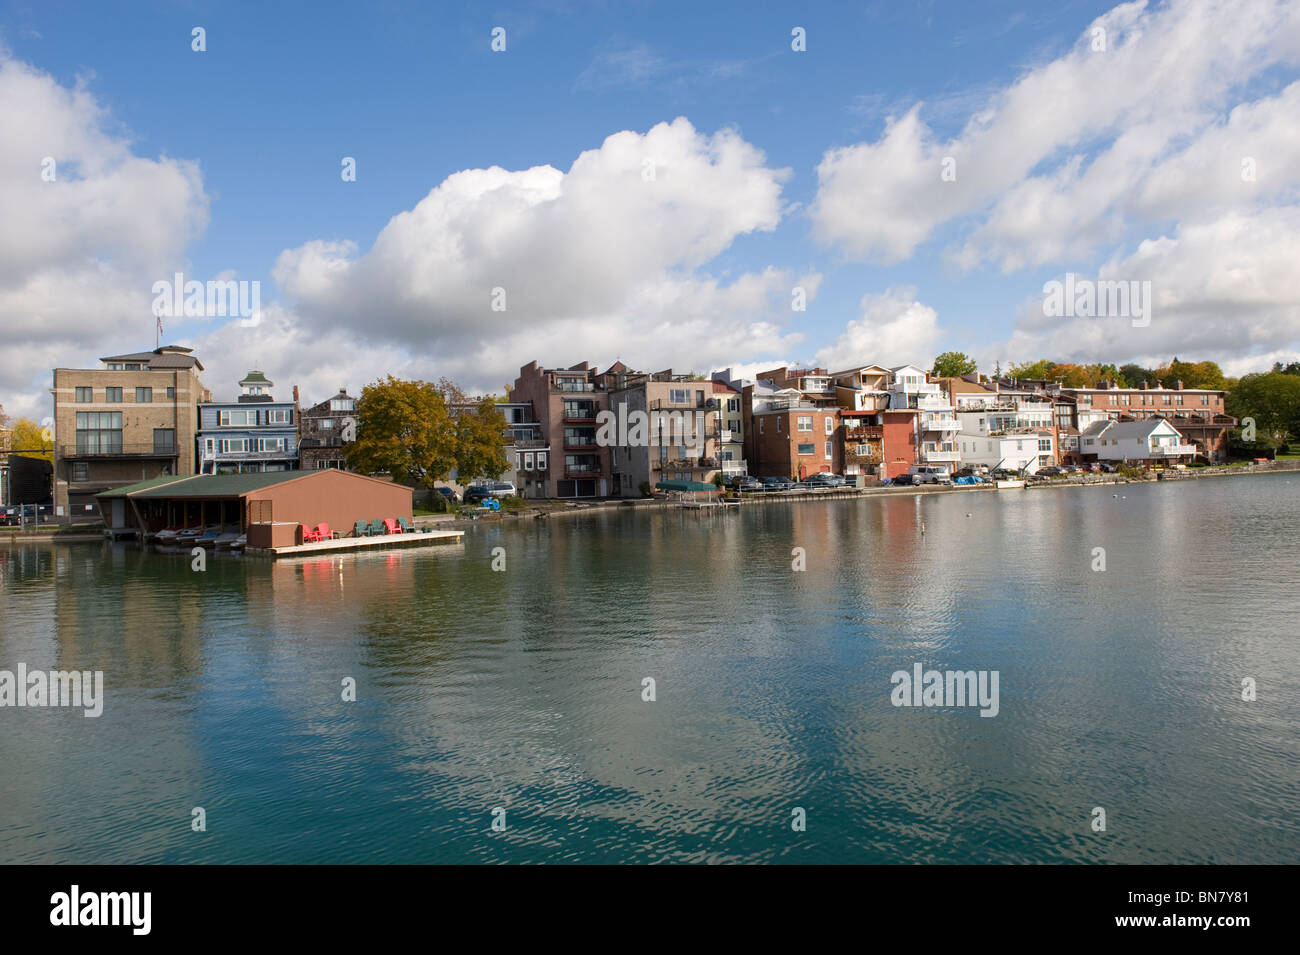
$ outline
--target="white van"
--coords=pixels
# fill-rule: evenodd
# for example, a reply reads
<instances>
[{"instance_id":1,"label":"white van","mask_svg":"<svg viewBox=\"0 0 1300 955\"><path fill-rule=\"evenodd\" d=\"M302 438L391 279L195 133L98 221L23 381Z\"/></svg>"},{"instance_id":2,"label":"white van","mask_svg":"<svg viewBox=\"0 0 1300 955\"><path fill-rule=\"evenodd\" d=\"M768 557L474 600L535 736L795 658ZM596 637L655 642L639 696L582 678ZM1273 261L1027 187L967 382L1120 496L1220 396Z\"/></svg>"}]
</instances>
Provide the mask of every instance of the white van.
<instances>
[{"instance_id":1,"label":"white van","mask_svg":"<svg viewBox=\"0 0 1300 955\"><path fill-rule=\"evenodd\" d=\"M914 466L910 468L910 473L913 477L913 482L918 485L934 483L941 484L952 484L951 476L947 469L937 466Z\"/></svg>"}]
</instances>

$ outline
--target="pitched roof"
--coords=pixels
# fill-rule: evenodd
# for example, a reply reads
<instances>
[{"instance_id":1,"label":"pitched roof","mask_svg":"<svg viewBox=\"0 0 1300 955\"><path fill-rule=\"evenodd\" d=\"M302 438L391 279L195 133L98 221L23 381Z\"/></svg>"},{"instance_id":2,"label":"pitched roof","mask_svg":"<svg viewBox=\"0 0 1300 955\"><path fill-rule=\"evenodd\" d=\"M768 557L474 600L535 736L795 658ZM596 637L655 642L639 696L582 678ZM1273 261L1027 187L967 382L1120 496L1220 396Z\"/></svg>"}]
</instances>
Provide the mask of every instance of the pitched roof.
<instances>
[{"instance_id":1,"label":"pitched roof","mask_svg":"<svg viewBox=\"0 0 1300 955\"><path fill-rule=\"evenodd\" d=\"M261 383L270 383L264 373L259 370L254 370L247 373L245 377L239 381L240 385L246 382Z\"/></svg>"},{"instance_id":2,"label":"pitched roof","mask_svg":"<svg viewBox=\"0 0 1300 955\"><path fill-rule=\"evenodd\" d=\"M179 481L188 480L195 476L169 475L154 478L102 492L96 495L97 498L112 498L125 497L131 494L151 488L172 484Z\"/></svg>"},{"instance_id":3,"label":"pitched roof","mask_svg":"<svg viewBox=\"0 0 1300 955\"><path fill-rule=\"evenodd\" d=\"M173 486L164 485L133 492L132 496L145 499L158 498L235 498L252 491L298 479L320 472L291 471L206 475L194 476Z\"/></svg>"}]
</instances>

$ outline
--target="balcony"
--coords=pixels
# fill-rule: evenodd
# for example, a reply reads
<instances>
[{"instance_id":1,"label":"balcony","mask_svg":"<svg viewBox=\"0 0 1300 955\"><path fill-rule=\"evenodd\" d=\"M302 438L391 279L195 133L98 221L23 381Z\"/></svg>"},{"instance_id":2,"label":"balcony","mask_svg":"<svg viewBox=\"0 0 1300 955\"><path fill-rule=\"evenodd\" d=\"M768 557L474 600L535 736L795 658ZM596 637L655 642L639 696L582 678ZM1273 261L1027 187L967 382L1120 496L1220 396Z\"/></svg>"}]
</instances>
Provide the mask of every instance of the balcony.
<instances>
[{"instance_id":1,"label":"balcony","mask_svg":"<svg viewBox=\"0 0 1300 955\"><path fill-rule=\"evenodd\" d=\"M98 446L93 450L73 445L59 445L57 457L66 460L120 458L139 459L179 458L180 450L176 445L167 446L150 444L118 444L110 446L110 450L101 450Z\"/></svg>"},{"instance_id":2,"label":"balcony","mask_svg":"<svg viewBox=\"0 0 1300 955\"><path fill-rule=\"evenodd\" d=\"M529 439L516 439L513 443L513 447L519 450L532 450L536 449L545 450L549 450L549 440L538 438L531 438Z\"/></svg>"},{"instance_id":3,"label":"balcony","mask_svg":"<svg viewBox=\"0 0 1300 955\"><path fill-rule=\"evenodd\" d=\"M742 475L747 474L747 462L744 460L725 460L721 462L721 469L724 475Z\"/></svg>"},{"instance_id":4,"label":"balcony","mask_svg":"<svg viewBox=\"0 0 1300 955\"><path fill-rule=\"evenodd\" d=\"M688 396L686 400L681 402L675 402L669 399L654 399L649 401L649 411L691 410L706 408L707 399Z\"/></svg>"},{"instance_id":5,"label":"balcony","mask_svg":"<svg viewBox=\"0 0 1300 955\"><path fill-rule=\"evenodd\" d=\"M845 430L845 439L850 441L875 440L883 440L883 426L879 425L872 425L847 428Z\"/></svg>"},{"instance_id":6,"label":"balcony","mask_svg":"<svg viewBox=\"0 0 1300 955\"><path fill-rule=\"evenodd\" d=\"M954 417L934 417L924 420L922 425L923 429L928 431L949 432L956 432L962 430L962 425L960 421Z\"/></svg>"},{"instance_id":7,"label":"balcony","mask_svg":"<svg viewBox=\"0 0 1300 955\"><path fill-rule=\"evenodd\" d=\"M598 447L597 441L594 436L588 437L570 437L566 436L563 440L563 446L566 450L583 451L590 451Z\"/></svg>"},{"instance_id":8,"label":"balcony","mask_svg":"<svg viewBox=\"0 0 1300 955\"><path fill-rule=\"evenodd\" d=\"M565 478L593 478L601 475L602 471L599 465L575 465L565 464L563 470Z\"/></svg>"},{"instance_id":9,"label":"balcony","mask_svg":"<svg viewBox=\"0 0 1300 955\"><path fill-rule=\"evenodd\" d=\"M206 454L201 458L205 462L215 462L219 463L236 462L287 460L295 459L299 456L297 449L285 449L272 451L222 452L214 452Z\"/></svg>"},{"instance_id":10,"label":"balcony","mask_svg":"<svg viewBox=\"0 0 1300 955\"><path fill-rule=\"evenodd\" d=\"M555 383L552 389L556 393L594 393L596 389L594 384L586 381L567 379L556 379Z\"/></svg>"},{"instance_id":11,"label":"balcony","mask_svg":"<svg viewBox=\"0 0 1300 955\"><path fill-rule=\"evenodd\" d=\"M1198 453L1195 445L1187 444L1177 444L1175 445L1157 445L1151 446L1150 453L1153 458L1163 458L1185 456L1190 456Z\"/></svg>"},{"instance_id":12,"label":"balcony","mask_svg":"<svg viewBox=\"0 0 1300 955\"><path fill-rule=\"evenodd\" d=\"M960 452L951 446L939 446L937 447L922 447L921 456L926 463L934 464L960 462Z\"/></svg>"}]
</instances>

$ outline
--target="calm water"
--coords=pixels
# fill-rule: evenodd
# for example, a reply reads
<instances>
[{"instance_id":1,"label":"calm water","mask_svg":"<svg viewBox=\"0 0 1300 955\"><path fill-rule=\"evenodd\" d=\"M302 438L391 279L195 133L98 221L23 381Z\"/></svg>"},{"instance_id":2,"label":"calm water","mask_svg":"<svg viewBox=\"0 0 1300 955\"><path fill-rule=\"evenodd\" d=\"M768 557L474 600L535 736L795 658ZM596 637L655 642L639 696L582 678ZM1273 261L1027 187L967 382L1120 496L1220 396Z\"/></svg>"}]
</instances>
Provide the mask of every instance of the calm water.
<instances>
[{"instance_id":1,"label":"calm water","mask_svg":"<svg viewBox=\"0 0 1300 955\"><path fill-rule=\"evenodd\" d=\"M715 517L679 511L605 514L470 531L463 545L303 562L211 557L206 573L193 573L188 559L99 544L0 548L0 668L103 669L107 685L104 715L88 720L77 710L0 708L0 862L629 862L1300 862L1300 476L1274 475L1109 489L943 495L758 507ZM998 670L1001 712L891 706L890 674L918 662L937 669ZM191 808L207 810L207 833L191 832ZM1258 680L1258 702L1241 701L1241 679ZM343 678L356 678L358 702L340 700ZM1090 830L1094 806L1106 808L1107 832ZM807 810L807 832L791 831L792 808ZM807 571L791 572L794 546L806 548ZM1092 572L1093 547L1106 548L1107 571ZM491 571L494 547L506 548L506 572ZM641 701L644 677L656 679L657 701ZM491 831L493 807L506 809L506 831Z\"/></svg>"}]
</instances>

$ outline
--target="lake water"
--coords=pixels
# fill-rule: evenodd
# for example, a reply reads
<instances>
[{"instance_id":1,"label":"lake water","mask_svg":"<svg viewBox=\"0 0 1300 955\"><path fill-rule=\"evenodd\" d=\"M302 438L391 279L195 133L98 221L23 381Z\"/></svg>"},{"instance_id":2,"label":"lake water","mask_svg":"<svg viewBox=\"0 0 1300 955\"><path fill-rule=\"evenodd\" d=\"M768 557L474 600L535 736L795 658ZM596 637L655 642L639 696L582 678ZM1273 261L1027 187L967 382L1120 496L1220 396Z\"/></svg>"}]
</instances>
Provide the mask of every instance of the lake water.
<instances>
[{"instance_id":1,"label":"lake water","mask_svg":"<svg viewBox=\"0 0 1300 955\"><path fill-rule=\"evenodd\" d=\"M929 495L749 507L728 514L633 509L470 530L463 545L281 562L215 555L196 573L188 556L148 553L124 544L0 546L0 668L103 670L106 702L98 719L74 709L0 707L0 862L950 862L1297 863L1300 850L1300 475L1276 475L1104 488ZM924 669L998 672L998 715L970 707L895 707L891 673ZM205 809L206 832L191 830L193 808ZM356 680L356 702L341 700L344 678ZM1242 701L1243 679L1257 681L1257 700ZM792 571L794 547L806 552L806 570ZM491 569L496 547L504 548L505 571ZM642 700L644 679L654 679L655 701ZM1105 810L1105 831L1092 830L1096 807Z\"/></svg>"}]
</instances>

